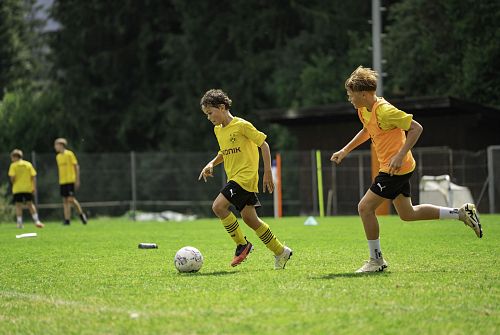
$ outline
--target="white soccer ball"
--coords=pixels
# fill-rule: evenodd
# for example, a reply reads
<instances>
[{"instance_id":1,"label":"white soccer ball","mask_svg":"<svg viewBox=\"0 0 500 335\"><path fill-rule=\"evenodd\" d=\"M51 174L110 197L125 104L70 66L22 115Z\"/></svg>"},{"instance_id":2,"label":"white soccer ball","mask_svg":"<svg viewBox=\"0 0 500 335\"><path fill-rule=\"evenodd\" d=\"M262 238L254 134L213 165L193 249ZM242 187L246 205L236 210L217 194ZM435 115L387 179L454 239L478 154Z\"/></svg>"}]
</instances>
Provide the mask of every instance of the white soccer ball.
<instances>
[{"instance_id":1,"label":"white soccer ball","mask_svg":"<svg viewBox=\"0 0 500 335\"><path fill-rule=\"evenodd\" d=\"M180 249L176 254L174 260L174 264L177 270L182 273L189 272L195 272L199 271L203 264L203 257L200 251L192 246L187 246Z\"/></svg>"}]
</instances>

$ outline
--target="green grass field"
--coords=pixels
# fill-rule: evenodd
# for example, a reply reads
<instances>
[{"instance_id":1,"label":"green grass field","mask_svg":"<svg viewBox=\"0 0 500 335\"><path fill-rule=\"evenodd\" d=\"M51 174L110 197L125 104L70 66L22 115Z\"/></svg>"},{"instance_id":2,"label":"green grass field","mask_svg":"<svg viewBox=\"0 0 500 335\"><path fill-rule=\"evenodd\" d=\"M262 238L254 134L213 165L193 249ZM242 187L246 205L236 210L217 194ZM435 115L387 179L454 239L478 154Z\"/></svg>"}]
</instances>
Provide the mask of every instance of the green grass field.
<instances>
[{"instance_id":1,"label":"green grass field","mask_svg":"<svg viewBox=\"0 0 500 335\"><path fill-rule=\"evenodd\" d=\"M294 255L284 271L273 271L273 257L248 228L244 227L248 237L257 246L248 261L234 269L229 266L234 247L220 223L214 219L182 223L136 223L121 219L99 219L84 227L75 221L70 228L53 223L38 231L30 222L22 232L37 232L39 237L30 239L16 239L15 235L21 232L12 224L0 224L0 334L328 334L500 334L500 216L482 215L485 237L480 241L469 228L459 222L441 221L406 223L395 217L381 218L382 243L384 254L389 263L389 272L370 275L352 275L367 257L367 249L361 225L357 216L320 219L320 226L303 226L304 218L291 218L268 221L276 235L294 249ZM205 264L199 274L178 274L173 265L173 257L178 248L189 244L200 249L205 258ZM138 242L157 242L158 250L138 250Z\"/></svg>"}]
</instances>

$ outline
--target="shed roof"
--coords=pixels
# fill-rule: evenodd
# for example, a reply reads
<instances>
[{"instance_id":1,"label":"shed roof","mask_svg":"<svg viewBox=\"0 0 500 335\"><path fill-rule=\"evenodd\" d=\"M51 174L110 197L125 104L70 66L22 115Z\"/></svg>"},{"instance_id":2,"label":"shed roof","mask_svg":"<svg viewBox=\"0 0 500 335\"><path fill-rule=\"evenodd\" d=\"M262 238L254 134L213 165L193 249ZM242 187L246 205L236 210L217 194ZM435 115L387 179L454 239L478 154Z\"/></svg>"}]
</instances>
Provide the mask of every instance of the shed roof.
<instances>
[{"instance_id":1,"label":"shed roof","mask_svg":"<svg viewBox=\"0 0 500 335\"><path fill-rule=\"evenodd\" d=\"M412 114L417 112L421 116L438 116L457 114L455 113L477 115L484 117L500 120L500 109L452 97L444 96L427 96L423 97L386 99L398 108L404 111ZM338 121L344 119L349 119L356 115L356 111L349 102L342 102L332 104L294 109L279 108L262 110L255 111L262 120L284 124L299 123L314 123L332 120Z\"/></svg>"}]
</instances>

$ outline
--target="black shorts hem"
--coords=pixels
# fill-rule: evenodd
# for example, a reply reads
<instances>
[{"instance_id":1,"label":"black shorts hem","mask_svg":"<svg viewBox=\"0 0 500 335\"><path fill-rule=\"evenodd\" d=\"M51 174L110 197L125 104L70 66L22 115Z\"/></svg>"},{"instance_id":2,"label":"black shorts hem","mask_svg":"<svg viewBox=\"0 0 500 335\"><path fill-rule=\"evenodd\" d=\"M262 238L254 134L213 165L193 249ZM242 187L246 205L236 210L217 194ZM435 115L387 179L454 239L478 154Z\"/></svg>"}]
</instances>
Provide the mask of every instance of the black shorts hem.
<instances>
[{"instance_id":1,"label":"black shorts hem","mask_svg":"<svg viewBox=\"0 0 500 335\"><path fill-rule=\"evenodd\" d=\"M61 184L60 187L60 195L64 198L70 197L74 197L75 195L75 184L73 183L69 183L71 184Z\"/></svg>"},{"instance_id":2,"label":"black shorts hem","mask_svg":"<svg viewBox=\"0 0 500 335\"><path fill-rule=\"evenodd\" d=\"M411 186L410 181L413 171L403 175L394 175L392 176L386 173L381 172L376 176L374 181L370 188L371 191L381 197L386 199L393 200L401 194L405 197L411 197Z\"/></svg>"},{"instance_id":3,"label":"black shorts hem","mask_svg":"<svg viewBox=\"0 0 500 335\"><path fill-rule=\"evenodd\" d=\"M13 194L13 200L12 200L14 204L17 203L21 203L32 202L33 200L33 194L31 193L15 193L17 194Z\"/></svg>"},{"instance_id":4,"label":"black shorts hem","mask_svg":"<svg viewBox=\"0 0 500 335\"><path fill-rule=\"evenodd\" d=\"M244 189L237 183L231 180L221 189L220 193L240 212L247 206L253 206L257 208L261 207L261 204L255 192L249 192Z\"/></svg>"}]
</instances>

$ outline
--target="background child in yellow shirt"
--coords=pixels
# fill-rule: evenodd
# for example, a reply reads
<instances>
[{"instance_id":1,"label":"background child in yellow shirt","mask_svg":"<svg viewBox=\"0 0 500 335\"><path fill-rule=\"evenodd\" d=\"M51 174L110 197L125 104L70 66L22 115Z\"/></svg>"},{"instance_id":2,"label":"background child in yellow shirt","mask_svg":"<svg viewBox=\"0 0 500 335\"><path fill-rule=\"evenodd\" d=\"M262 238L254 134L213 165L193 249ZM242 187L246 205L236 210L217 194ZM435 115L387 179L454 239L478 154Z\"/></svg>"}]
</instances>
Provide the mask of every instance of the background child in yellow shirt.
<instances>
[{"instance_id":1,"label":"background child in yellow shirt","mask_svg":"<svg viewBox=\"0 0 500 335\"><path fill-rule=\"evenodd\" d=\"M72 151L67 149L67 140L63 138L59 138L55 140L54 147L57 154L56 159L58 167L60 189L60 193L63 198L64 216L64 225L70 225L71 211L71 206L75 207L83 224L87 224L88 220L86 215L83 211L81 206L75 196L76 192L80 186L80 170L76 156Z\"/></svg>"},{"instance_id":2,"label":"background child in yellow shirt","mask_svg":"<svg viewBox=\"0 0 500 335\"><path fill-rule=\"evenodd\" d=\"M13 198L15 205L17 221L17 228L23 228L23 216L22 218L23 207L26 206L30 212L37 228L41 228L45 227L39 219L36 208L33 202L34 194L36 187L36 171L30 162L23 160L23 152L17 148L11 152L10 158L12 162L8 172L12 185Z\"/></svg>"}]
</instances>

